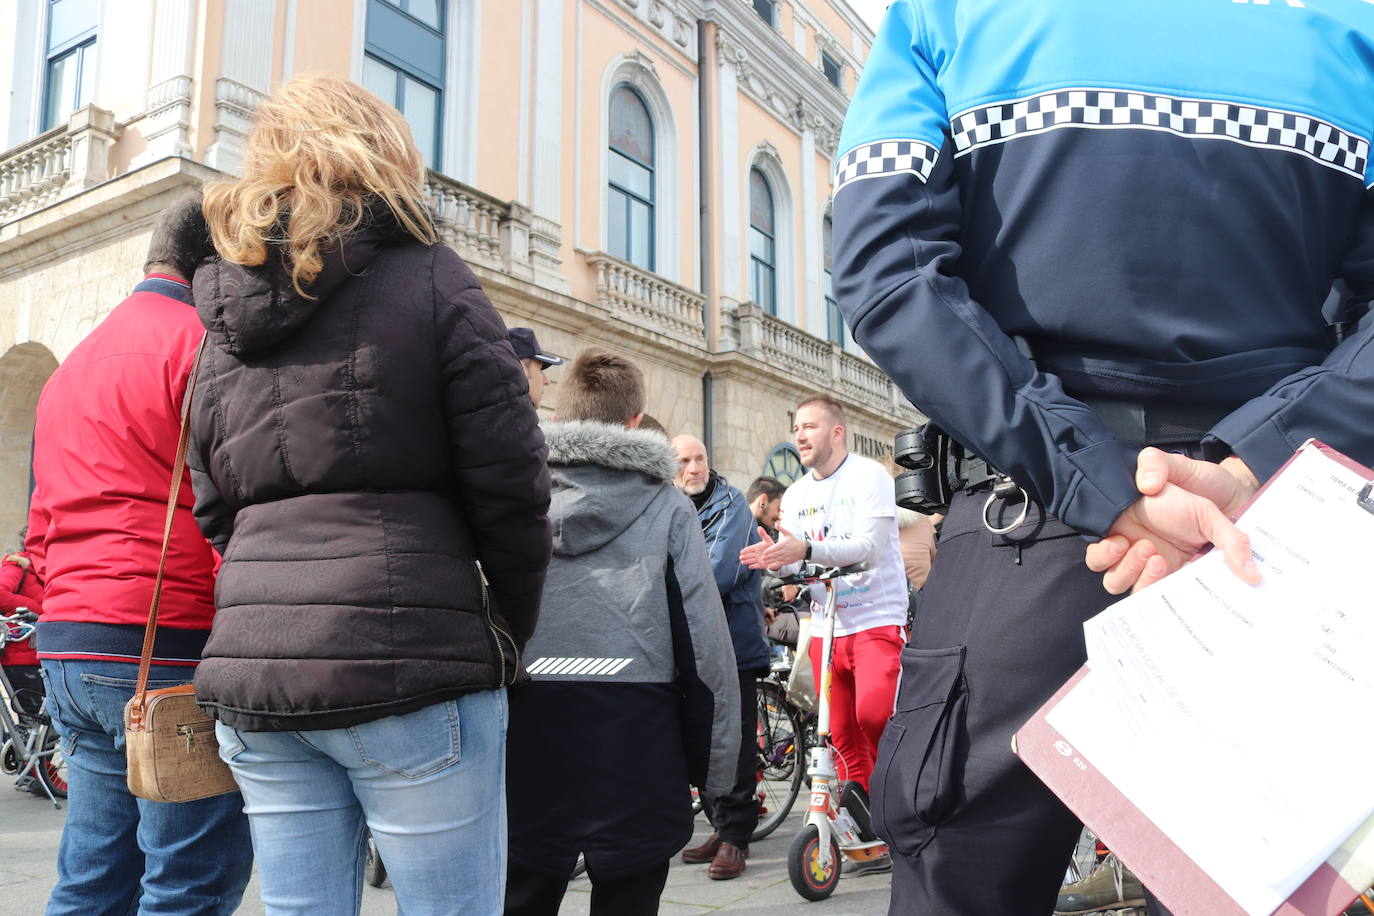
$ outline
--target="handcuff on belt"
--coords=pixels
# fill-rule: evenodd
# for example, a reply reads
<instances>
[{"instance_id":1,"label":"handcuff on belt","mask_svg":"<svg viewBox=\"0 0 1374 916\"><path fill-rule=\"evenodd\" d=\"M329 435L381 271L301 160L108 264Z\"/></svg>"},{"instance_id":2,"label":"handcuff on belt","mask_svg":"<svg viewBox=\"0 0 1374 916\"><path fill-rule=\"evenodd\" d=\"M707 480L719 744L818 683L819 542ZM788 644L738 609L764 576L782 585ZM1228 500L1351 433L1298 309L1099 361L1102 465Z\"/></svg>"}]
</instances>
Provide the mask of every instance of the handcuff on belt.
<instances>
[{"instance_id":1,"label":"handcuff on belt","mask_svg":"<svg viewBox=\"0 0 1374 916\"><path fill-rule=\"evenodd\" d=\"M1028 493L1006 474L998 471L984 460L967 453L965 449L931 422L922 427L898 433L895 441L894 460L906 470L895 479L898 506L925 514L943 513L948 509L950 496L961 490L973 491L991 483L992 491L984 505L982 515L983 524L991 534L1006 535L1026 521L1031 503ZM1010 498L1019 493L1022 501L1020 511L1010 525L1000 527L993 524L989 514L996 500Z\"/></svg>"}]
</instances>

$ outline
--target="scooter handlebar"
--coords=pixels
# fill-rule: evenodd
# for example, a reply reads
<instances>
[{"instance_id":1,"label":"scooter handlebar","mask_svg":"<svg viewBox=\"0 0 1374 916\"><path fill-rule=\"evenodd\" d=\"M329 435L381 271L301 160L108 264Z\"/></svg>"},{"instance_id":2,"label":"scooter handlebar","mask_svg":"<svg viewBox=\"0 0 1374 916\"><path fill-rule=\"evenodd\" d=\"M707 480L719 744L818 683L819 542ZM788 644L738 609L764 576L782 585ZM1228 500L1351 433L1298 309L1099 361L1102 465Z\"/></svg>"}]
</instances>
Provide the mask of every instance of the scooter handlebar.
<instances>
[{"instance_id":1,"label":"scooter handlebar","mask_svg":"<svg viewBox=\"0 0 1374 916\"><path fill-rule=\"evenodd\" d=\"M823 582L867 571L871 567L866 561L841 567L828 567L815 564L804 564L800 571L793 575L777 577L780 583L786 585L807 585L819 582Z\"/></svg>"}]
</instances>

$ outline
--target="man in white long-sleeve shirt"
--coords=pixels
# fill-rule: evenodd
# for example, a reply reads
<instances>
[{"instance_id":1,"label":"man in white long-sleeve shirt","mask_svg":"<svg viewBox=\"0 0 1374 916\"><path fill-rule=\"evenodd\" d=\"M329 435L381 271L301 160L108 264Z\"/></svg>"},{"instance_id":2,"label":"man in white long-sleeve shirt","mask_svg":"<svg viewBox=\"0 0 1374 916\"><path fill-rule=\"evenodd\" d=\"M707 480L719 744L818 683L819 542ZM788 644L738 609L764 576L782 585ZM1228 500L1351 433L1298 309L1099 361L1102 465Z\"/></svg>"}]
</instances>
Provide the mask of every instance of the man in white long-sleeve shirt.
<instances>
[{"instance_id":1,"label":"man in white long-sleeve shirt","mask_svg":"<svg viewBox=\"0 0 1374 916\"><path fill-rule=\"evenodd\" d=\"M899 546L893 479L879 463L847 451L843 406L824 394L804 399L794 414L794 440L808 473L791 485L783 495L776 543L761 530L762 541L741 551L741 561L753 568L783 569L791 573L803 560L831 567L867 562L870 571L837 581L837 615L830 690L832 738L839 760L841 778L856 781L867 792L879 738L893 709L907 610L907 588ZM813 596L813 626L818 625L824 591L817 587ZM821 641L810 642L813 668L819 681Z\"/></svg>"}]
</instances>

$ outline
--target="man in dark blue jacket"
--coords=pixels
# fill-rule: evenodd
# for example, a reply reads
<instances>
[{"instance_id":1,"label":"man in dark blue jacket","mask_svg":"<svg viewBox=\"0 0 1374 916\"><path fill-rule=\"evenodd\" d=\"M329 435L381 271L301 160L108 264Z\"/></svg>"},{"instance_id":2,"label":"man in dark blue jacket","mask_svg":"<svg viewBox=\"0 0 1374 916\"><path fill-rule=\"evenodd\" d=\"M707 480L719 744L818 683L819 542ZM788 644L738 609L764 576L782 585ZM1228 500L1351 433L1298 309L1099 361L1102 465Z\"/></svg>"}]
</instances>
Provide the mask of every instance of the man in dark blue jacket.
<instances>
[{"instance_id":1,"label":"man in dark blue jacket","mask_svg":"<svg viewBox=\"0 0 1374 916\"><path fill-rule=\"evenodd\" d=\"M764 629L760 573L739 563L740 550L758 540L754 517L741 491L710 469L704 444L692 435L680 435L671 440L680 469L674 483L696 506L731 634L739 674L742 739L734 787L727 794L705 799L707 812L715 831L703 845L683 851L682 859L689 864L709 863L708 876L716 881L736 878L744 871L750 837L757 824L759 801L757 794L757 711L756 678L767 673L769 658Z\"/></svg>"},{"instance_id":2,"label":"man in dark blue jacket","mask_svg":"<svg viewBox=\"0 0 1374 916\"><path fill-rule=\"evenodd\" d=\"M874 812L894 853L893 913L1038 914L1048 911L1078 824L1009 750L1010 736L1085 659L1081 623L1129 588L1147 586L1212 542L1242 579L1255 581L1247 540L1226 517L1308 437L1320 438L1366 464L1374 459L1374 197L1369 152L1374 130L1374 5L1338 0L1269 3L1181 0L1019 2L894 0L880 28L844 125L834 177L834 286L855 338L915 404L968 452L904 665L900 711L922 707L922 683L950 716L897 712L874 777ZM957 760L937 774L920 769L935 728L958 738ZM1340 313L1324 317L1322 306L1335 285ZM887 788L920 784L918 803ZM999 471L1015 483L994 493Z\"/></svg>"}]
</instances>

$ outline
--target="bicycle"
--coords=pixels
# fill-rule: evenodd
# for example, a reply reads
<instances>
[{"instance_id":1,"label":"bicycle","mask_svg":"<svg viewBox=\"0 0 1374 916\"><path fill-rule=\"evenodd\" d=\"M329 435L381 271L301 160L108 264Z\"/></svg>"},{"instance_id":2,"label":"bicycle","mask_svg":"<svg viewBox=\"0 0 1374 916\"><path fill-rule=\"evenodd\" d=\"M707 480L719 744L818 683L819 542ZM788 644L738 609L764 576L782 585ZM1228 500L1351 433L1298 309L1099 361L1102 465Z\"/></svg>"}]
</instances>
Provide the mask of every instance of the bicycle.
<instances>
[{"instance_id":1,"label":"bicycle","mask_svg":"<svg viewBox=\"0 0 1374 916\"><path fill-rule=\"evenodd\" d=\"M821 688L818 692L817 744L809 749L810 807L803 826L789 849L788 860L789 878L795 890L805 899L816 901L828 898L840 880L842 856L855 861L867 861L884 855L887 849L883 840L866 838L870 830L866 822L862 827L845 804L849 789L840 794L833 746L830 741L830 672L836 615L835 579L865 571L869 565L862 563L849 566L824 568L808 565L797 575L784 578L785 584L823 585L825 592L822 617Z\"/></svg>"},{"instance_id":2,"label":"bicycle","mask_svg":"<svg viewBox=\"0 0 1374 916\"><path fill-rule=\"evenodd\" d=\"M62 807L57 799L67 797L66 767L60 749L58 736L52 727L45 696L38 704L36 713L25 712L24 695L33 691L17 691L0 665L0 685L8 702L0 702L0 732L4 739L0 747L0 773L16 776L16 783L22 783L28 776L34 779L57 809ZM37 615L22 607L10 616L0 615L0 650L7 644L31 640L36 632ZM11 715L11 701L15 707L15 715Z\"/></svg>"},{"instance_id":3,"label":"bicycle","mask_svg":"<svg viewBox=\"0 0 1374 916\"><path fill-rule=\"evenodd\" d=\"M758 725L758 780L759 818L750 840L757 841L773 833L788 817L799 793L805 773L803 763L809 746L807 739L809 729L806 715L787 699L785 685L792 666L791 652L775 658L767 676L757 681Z\"/></svg>"}]
</instances>

